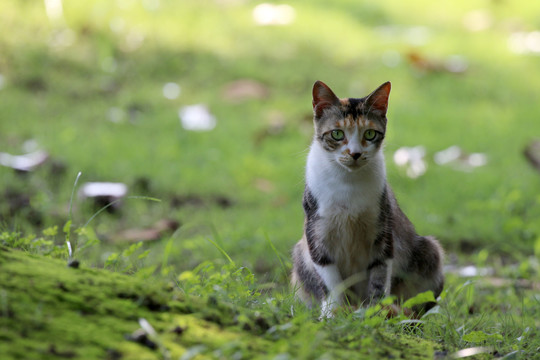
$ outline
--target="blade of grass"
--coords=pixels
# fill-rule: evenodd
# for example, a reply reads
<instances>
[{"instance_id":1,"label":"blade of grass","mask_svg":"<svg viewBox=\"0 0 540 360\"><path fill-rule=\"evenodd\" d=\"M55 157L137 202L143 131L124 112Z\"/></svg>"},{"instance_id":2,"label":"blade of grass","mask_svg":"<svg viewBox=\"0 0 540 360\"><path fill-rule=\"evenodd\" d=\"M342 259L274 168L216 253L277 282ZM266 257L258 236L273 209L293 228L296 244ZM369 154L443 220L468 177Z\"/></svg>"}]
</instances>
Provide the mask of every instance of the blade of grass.
<instances>
[{"instance_id":1,"label":"blade of grass","mask_svg":"<svg viewBox=\"0 0 540 360\"><path fill-rule=\"evenodd\" d=\"M69 213L69 220L72 220L72 208L74 196L75 190L78 182L82 174L83 173L79 171L77 175L73 186L70 200Z\"/></svg>"},{"instance_id":2,"label":"blade of grass","mask_svg":"<svg viewBox=\"0 0 540 360\"><path fill-rule=\"evenodd\" d=\"M101 208L95 213L91 216L89 220L84 224L83 228L87 227L92 220L96 217L102 212L111 206L119 202L124 199L118 199L116 200L111 202ZM128 199L138 199L152 201L157 202L161 202L161 200L156 198L149 197L143 196L129 196L125 198Z\"/></svg>"},{"instance_id":3,"label":"blade of grass","mask_svg":"<svg viewBox=\"0 0 540 360\"><path fill-rule=\"evenodd\" d=\"M271 248L278 259L280 263L280 265L284 273L285 274L289 273L277 249L272 241L269 236L267 232L265 230L264 235Z\"/></svg>"},{"instance_id":4,"label":"blade of grass","mask_svg":"<svg viewBox=\"0 0 540 360\"><path fill-rule=\"evenodd\" d=\"M71 244L70 237L71 228L72 222L72 209L75 190L82 173L80 170L77 175L73 186L71 195L70 200L68 219L68 220L64 226L64 232L66 241L66 245L68 250L68 261L71 261L73 257L73 248Z\"/></svg>"},{"instance_id":5,"label":"blade of grass","mask_svg":"<svg viewBox=\"0 0 540 360\"><path fill-rule=\"evenodd\" d=\"M206 238L209 242L217 248L226 258L231 264L234 264L234 262L223 248L215 241L209 238Z\"/></svg>"}]
</instances>

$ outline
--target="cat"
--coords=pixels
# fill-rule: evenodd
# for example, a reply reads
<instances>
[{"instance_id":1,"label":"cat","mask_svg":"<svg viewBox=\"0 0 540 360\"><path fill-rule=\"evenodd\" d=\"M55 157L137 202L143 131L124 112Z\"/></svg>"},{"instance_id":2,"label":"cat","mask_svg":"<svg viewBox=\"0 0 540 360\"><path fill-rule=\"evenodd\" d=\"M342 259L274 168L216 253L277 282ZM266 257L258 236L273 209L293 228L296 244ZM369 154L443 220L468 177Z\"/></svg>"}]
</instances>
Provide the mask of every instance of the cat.
<instances>
[{"instance_id":1,"label":"cat","mask_svg":"<svg viewBox=\"0 0 540 360\"><path fill-rule=\"evenodd\" d=\"M388 100L391 87L390 82L384 83L366 97L339 99L329 87L319 80L313 85L313 108L315 133L307 159L303 206L305 215L303 236L293 249L293 266L291 282L297 296L310 307L321 305L321 318L332 317L338 308L345 305L367 306L388 295L394 295L398 302L430 289L436 298L441 292L445 283L442 269L443 249L435 238L417 235L414 226L400 208L392 190L386 180L386 172L382 146L386 131ZM422 305L419 311L427 309L435 304L431 303Z\"/></svg>"}]
</instances>

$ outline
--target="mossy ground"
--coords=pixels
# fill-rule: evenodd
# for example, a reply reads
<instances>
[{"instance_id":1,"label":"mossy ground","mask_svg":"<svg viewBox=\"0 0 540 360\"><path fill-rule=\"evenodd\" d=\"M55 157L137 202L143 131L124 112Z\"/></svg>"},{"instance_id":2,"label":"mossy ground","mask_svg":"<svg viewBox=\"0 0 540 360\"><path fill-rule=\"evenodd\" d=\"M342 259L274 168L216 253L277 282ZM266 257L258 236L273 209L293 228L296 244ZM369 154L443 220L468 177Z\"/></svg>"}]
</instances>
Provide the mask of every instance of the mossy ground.
<instances>
[{"instance_id":1,"label":"mossy ground","mask_svg":"<svg viewBox=\"0 0 540 360\"><path fill-rule=\"evenodd\" d=\"M302 324L302 320L263 317L256 306L243 308L232 303L222 304L220 299L209 297L193 297L182 294L179 289L164 282L140 279L136 277L117 274L102 270L68 267L65 261L46 258L12 249L0 247L0 302L0 351L3 359L52 359L63 358L86 359L135 359L187 358L200 354L199 358L243 359L272 358L282 354L291 359L320 357L333 358L355 357L367 359L385 357L411 359L432 359L435 344L405 336L393 336L383 331L366 330L366 334L345 346L329 338L324 323ZM156 334L146 333L146 340L134 341L142 318L154 328Z\"/></svg>"}]
</instances>

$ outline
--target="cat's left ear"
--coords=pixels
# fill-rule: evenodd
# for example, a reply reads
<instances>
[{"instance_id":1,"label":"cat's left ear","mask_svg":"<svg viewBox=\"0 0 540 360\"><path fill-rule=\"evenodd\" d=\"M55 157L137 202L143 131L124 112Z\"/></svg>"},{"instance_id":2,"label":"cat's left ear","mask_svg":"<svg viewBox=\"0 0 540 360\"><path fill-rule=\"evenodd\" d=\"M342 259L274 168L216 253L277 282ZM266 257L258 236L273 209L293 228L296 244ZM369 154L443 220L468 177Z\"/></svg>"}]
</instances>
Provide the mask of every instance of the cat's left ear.
<instances>
[{"instance_id":1,"label":"cat's left ear","mask_svg":"<svg viewBox=\"0 0 540 360\"><path fill-rule=\"evenodd\" d=\"M386 116L388 105L388 101L389 95L391 88L391 82L386 82L380 86L367 97L365 103L365 107L367 111L376 114L380 116Z\"/></svg>"}]
</instances>

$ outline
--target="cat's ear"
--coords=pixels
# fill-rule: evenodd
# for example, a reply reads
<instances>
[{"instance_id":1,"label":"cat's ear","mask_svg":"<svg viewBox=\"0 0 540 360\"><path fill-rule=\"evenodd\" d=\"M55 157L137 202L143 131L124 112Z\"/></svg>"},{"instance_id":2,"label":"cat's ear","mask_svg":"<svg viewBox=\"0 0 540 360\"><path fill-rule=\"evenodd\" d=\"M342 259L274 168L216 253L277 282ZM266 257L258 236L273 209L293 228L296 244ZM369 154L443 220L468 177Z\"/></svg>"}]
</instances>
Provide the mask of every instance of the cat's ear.
<instances>
[{"instance_id":1,"label":"cat's ear","mask_svg":"<svg viewBox=\"0 0 540 360\"><path fill-rule=\"evenodd\" d=\"M326 84L321 81L316 81L313 87L312 93L313 95L313 103L312 101L314 112L316 117L321 117L324 109L325 109L331 106L340 106L340 100L334 93Z\"/></svg>"},{"instance_id":2,"label":"cat's ear","mask_svg":"<svg viewBox=\"0 0 540 360\"><path fill-rule=\"evenodd\" d=\"M388 101L389 95L391 88L391 82L385 82L369 95L366 99L364 107L368 113L370 112L376 114L380 116L386 116L388 105Z\"/></svg>"}]
</instances>

